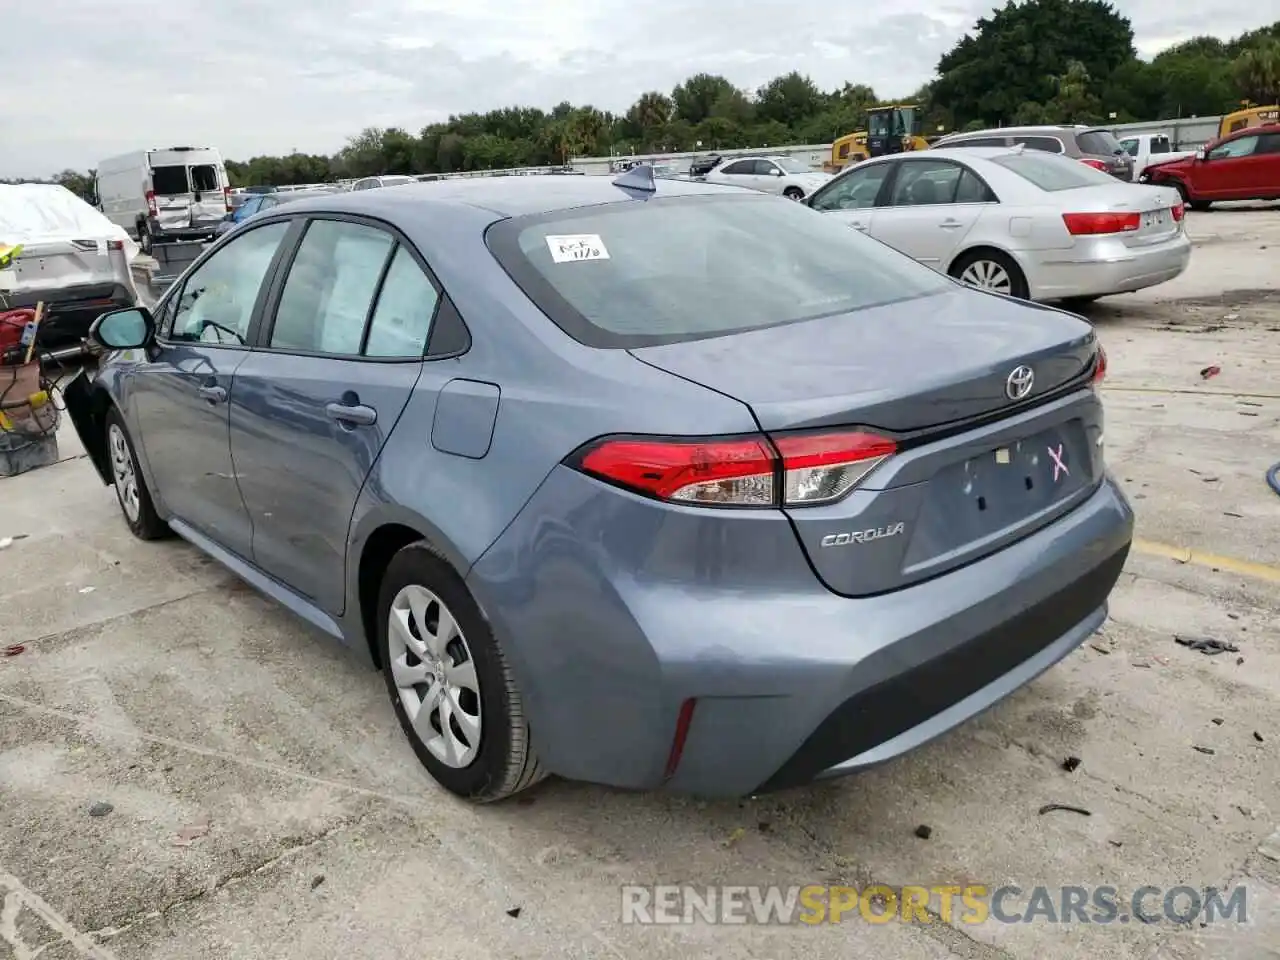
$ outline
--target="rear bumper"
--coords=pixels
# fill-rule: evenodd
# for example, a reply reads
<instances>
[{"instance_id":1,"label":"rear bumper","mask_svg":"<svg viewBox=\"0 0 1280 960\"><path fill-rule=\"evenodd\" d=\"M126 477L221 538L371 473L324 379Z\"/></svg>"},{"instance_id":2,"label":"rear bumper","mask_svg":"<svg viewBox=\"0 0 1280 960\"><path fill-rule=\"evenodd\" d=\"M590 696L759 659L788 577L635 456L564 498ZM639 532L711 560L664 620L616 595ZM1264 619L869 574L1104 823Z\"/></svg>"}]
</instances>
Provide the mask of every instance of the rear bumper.
<instances>
[{"instance_id":1,"label":"rear bumper","mask_svg":"<svg viewBox=\"0 0 1280 960\"><path fill-rule=\"evenodd\" d=\"M215 236L221 220L201 222L188 227L176 227L163 225L156 218L151 218L148 223L152 236L157 239L164 240L207 240Z\"/></svg>"},{"instance_id":2,"label":"rear bumper","mask_svg":"<svg viewBox=\"0 0 1280 960\"><path fill-rule=\"evenodd\" d=\"M703 521L697 512L654 507L560 468L467 578L514 667L539 756L552 771L567 777L637 788L663 787L701 795L742 795L841 774L886 761L935 737L997 702L1069 653L1101 625L1132 536L1133 515L1124 495L1109 477L1075 510L1020 542L957 570L889 594L859 599L841 598L818 585L790 528L766 512L741 525L750 528L741 541L718 519ZM682 702L697 701L675 775L664 777ZM657 510L667 518L647 524L642 511Z\"/></svg>"},{"instance_id":3,"label":"rear bumper","mask_svg":"<svg viewBox=\"0 0 1280 960\"><path fill-rule=\"evenodd\" d=\"M137 294L131 282L107 282L48 289L18 291L7 297L13 307L33 307L42 301L46 308L37 336L39 345L47 347L74 342L87 336L89 327L98 316L113 309L136 306Z\"/></svg>"},{"instance_id":4,"label":"rear bumper","mask_svg":"<svg viewBox=\"0 0 1280 960\"><path fill-rule=\"evenodd\" d=\"M1185 271L1191 257L1191 243L1184 229L1171 238L1146 247L1130 248L1114 237L1079 242L1069 251L1045 251L1035 255L1027 270L1032 298L1038 300L1107 295L1137 291L1173 279Z\"/></svg>"}]
</instances>

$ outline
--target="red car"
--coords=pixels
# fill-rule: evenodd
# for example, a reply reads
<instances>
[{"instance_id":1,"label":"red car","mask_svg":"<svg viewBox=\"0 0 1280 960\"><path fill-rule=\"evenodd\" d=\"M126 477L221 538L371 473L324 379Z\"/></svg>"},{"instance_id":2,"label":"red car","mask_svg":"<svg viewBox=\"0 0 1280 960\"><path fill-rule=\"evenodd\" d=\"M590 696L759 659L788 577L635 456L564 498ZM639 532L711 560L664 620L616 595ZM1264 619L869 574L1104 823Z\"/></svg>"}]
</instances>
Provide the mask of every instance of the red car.
<instances>
[{"instance_id":1,"label":"red car","mask_svg":"<svg viewBox=\"0 0 1280 960\"><path fill-rule=\"evenodd\" d=\"M1243 129L1210 143L1193 156L1147 167L1140 178L1142 182L1175 187L1192 210L1207 210L1214 201L1237 200L1280 200L1280 124Z\"/></svg>"}]
</instances>

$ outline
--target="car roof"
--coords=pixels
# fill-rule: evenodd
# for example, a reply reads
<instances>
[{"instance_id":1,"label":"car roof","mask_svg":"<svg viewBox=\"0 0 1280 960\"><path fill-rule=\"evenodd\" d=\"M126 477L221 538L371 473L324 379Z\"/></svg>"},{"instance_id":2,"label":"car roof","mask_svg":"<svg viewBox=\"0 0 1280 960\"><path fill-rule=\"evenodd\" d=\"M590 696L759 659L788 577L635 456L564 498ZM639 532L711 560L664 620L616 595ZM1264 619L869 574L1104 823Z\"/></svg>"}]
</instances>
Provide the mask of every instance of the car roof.
<instances>
[{"instance_id":1,"label":"car roof","mask_svg":"<svg viewBox=\"0 0 1280 960\"><path fill-rule=\"evenodd\" d=\"M634 194L614 185L612 176L538 176L519 177L483 177L397 185L374 191L344 192L310 200L314 207L354 213L366 212L387 215L420 205L424 208L442 205L468 206L506 217L545 214L587 206L633 200ZM740 194L749 192L741 188L690 181L662 179L656 181L655 197Z\"/></svg>"},{"instance_id":2,"label":"car roof","mask_svg":"<svg viewBox=\"0 0 1280 960\"><path fill-rule=\"evenodd\" d=\"M973 137L1010 136L1033 134L1054 134L1083 132L1092 128L1081 125L1029 125L1022 126L994 128L950 134L944 136L942 140L949 140Z\"/></svg>"}]
</instances>

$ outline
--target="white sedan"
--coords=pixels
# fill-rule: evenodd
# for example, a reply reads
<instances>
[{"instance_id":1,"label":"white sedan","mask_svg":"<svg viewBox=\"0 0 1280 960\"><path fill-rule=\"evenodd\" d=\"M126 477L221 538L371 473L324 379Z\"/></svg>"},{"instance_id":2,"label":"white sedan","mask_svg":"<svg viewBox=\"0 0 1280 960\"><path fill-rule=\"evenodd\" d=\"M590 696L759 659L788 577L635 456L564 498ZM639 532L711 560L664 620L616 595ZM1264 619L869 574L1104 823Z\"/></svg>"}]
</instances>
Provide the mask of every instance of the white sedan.
<instances>
[{"instance_id":1,"label":"white sedan","mask_svg":"<svg viewBox=\"0 0 1280 960\"><path fill-rule=\"evenodd\" d=\"M731 158L704 175L707 182L747 187L758 191L777 194L796 200L802 200L831 180L831 175L811 168L788 157L769 156L765 157L743 157Z\"/></svg>"},{"instance_id":2,"label":"white sedan","mask_svg":"<svg viewBox=\"0 0 1280 960\"><path fill-rule=\"evenodd\" d=\"M969 284L1024 299L1088 301L1107 295L1134 291L1168 281L1185 271L1192 247L1185 230L1184 205L1175 190L1125 183L1070 158L1015 147L938 149L869 160L845 170L806 201L813 209L841 220L929 266Z\"/></svg>"}]
</instances>

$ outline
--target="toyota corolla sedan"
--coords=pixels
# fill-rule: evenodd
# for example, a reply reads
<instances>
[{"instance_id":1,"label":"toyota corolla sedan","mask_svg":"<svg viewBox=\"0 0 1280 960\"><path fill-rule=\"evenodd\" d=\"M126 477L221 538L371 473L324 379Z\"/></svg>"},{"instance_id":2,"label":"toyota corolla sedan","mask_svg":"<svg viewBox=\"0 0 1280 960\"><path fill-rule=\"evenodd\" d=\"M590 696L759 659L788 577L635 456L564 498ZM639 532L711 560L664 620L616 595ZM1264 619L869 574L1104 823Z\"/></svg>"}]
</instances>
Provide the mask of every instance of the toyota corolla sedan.
<instances>
[{"instance_id":1,"label":"toyota corolla sedan","mask_svg":"<svg viewBox=\"0 0 1280 960\"><path fill-rule=\"evenodd\" d=\"M317 197L259 215L204 253L154 307L106 313L95 325L99 363L68 390L70 414L104 483L114 486L126 524L142 540L176 533L381 670L395 715L428 772L447 790L479 802L503 798L551 774L618 786L737 796L849 773L903 754L991 706L1074 650L1101 624L1132 538L1132 511L1104 465L1103 413L1097 388L1107 364L1091 327L1076 316L964 286L800 204L745 189L658 179L643 169L619 177L481 179Z\"/></svg>"}]
</instances>

